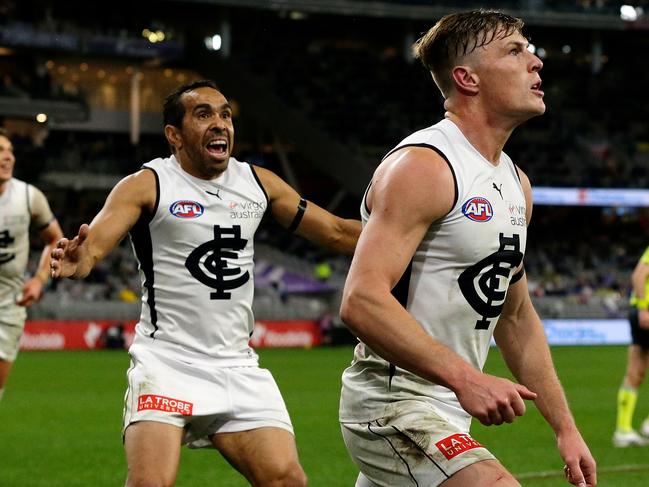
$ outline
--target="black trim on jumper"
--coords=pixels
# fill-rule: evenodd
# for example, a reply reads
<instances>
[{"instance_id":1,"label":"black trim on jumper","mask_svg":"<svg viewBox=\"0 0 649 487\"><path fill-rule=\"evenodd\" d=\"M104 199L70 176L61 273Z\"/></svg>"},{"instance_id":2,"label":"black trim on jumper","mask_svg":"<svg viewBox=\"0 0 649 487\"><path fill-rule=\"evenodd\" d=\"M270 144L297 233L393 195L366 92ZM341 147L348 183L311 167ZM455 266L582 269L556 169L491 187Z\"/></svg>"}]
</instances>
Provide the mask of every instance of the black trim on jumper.
<instances>
[{"instance_id":1,"label":"black trim on jumper","mask_svg":"<svg viewBox=\"0 0 649 487\"><path fill-rule=\"evenodd\" d=\"M27 184L25 185L26 191L26 203L28 211L28 214L31 220L32 215L31 211L31 207L29 193L29 184Z\"/></svg>"},{"instance_id":2,"label":"black trim on jumper","mask_svg":"<svg viewBox=\"0 0 649 487\"><path fill-rule=\"evenodd\" d=\"M509 285L515 284L517 282L524 276L525 272L524 266L521 270L514 274L511 279Z\"/></svg>"},{"instance_id":3,"label":"black trim on jumper","mask_svg":"<svg viewBox=\"0 0 649 487\"><path fill-rule=\"evenodd\" d=\"M516 164L512 163L515 169L515 172L518 178L519 182L520 183L522 184L521 178L518 166Z\"/></svg>"},{"instance_id":4,"label":"black trim on jumper","mask_svg":"<svg viewBox=\"0 0 649 487\"><path fill-rule=\"evenodd\" d=\"M250 167L253 176L258 184L264 195L266 199L267 205L270 204L270 200L268 194L265 189L253 165L249 163L245 163Z\"/></svg>"},{"instance_id":5,"label":"black trim on jumper","mask_svg":"<svg viewBox=\"0 0 649 487\"><path fill-rule=\"evenodd\" d=\"M143 165L142 168L152 171L155 177L156 187L156 197L154 207L152 213L144 212L129 232L132 240L135 253L141 269L145 277L143 287L147 289L147 303L149 310L151 323L154 328L153 332L148 336L155 339L155 334L159 328L157 324L157 312L155 298L153 259L153 248L151 235L149 225L156 213L160 202L160 184L159 177L155 169Z\"/></svg>"},{"instance_id":6,"label":"black trim on jumper","mask_svg":"<svg viewBox=\"0 0 649 487\"><path fill-rule=\"evenodd\" d=\"M371 212L367 204L367 198L366 200L369 191L372 185L372 181L370 181L364 193L362 200L363 205L368 215L371 213Z\"/></svg>"},{"instance_id":7,"label":"black trim on jumper","mask_svg":"<svg viewBox=\"0 0 649 487\"><path fill-rule=\"evenodd\" d=\"M452 174L454 182L454 199L453 203L452 208L455 208L459 198L459 192L456 174L449 160L443 152L438 148L432 145L424 143L414 143L410 144L407 144L396 147L386 154L382 160L383 161L389 156L395 152L404 148L409 147L415 147L426 148L430 149L434 151L441 157L445 160Z\"/></svg>"},{"instance_id":8,"label":"black trim on jumper","mask_svg":"<svg viewBox=\"0 0 649 487\"><path fill-rule=\"evenodd\" d=\"M391 293L404 308L406 308L408 299L410 282L412 269L412 260L411 260L398 282L391 291ZM396 374L396 367L390 362L388 373L388 389L391 388L392 381Z\"/></svg>"}]
</instances>

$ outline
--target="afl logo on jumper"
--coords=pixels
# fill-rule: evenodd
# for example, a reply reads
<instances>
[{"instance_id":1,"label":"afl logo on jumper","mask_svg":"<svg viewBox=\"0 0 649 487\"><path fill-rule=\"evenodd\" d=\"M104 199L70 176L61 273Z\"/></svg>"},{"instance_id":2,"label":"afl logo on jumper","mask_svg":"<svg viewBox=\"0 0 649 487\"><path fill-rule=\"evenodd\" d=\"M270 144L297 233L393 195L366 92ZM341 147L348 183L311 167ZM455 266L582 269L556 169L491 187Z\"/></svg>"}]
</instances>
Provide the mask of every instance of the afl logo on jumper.
<instances>
[{"instance_id":1,"label":"afl logo on jumper","mask_svg":"<svg viewBox=\"0 0 649 487\"><path fill-rule=\"evenodd\" d=\"M178 218L189 219L200 217L204 212L203 206L199 203L194 201L188 200L180 200L171 204L169 208L170 213Z\"/></svg>"},{"instance_id":2,"label":"afl logo on jumper","mask_svg":"<svg viewBox=\"0 0 649 487\"><path fill-rule=\"evenodd\" d=\"M493 215L493 211L491 203L486 198L480 197L473 197L465 202L462 207L462 213L468 218L473 221L480 222L485 222L490 220Z\"/></svg>"}]
</instances>

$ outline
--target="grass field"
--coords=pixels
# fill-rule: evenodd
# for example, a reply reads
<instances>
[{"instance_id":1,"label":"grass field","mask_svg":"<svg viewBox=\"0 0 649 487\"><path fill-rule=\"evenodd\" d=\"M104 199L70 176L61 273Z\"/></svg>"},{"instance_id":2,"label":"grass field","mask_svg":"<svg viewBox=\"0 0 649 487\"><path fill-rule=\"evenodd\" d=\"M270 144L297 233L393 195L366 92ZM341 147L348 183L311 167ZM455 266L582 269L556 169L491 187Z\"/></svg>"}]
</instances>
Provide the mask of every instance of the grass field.
<instances>
[{"instance_id":1,"label":"grass field","mask_svg":"<svg viewBox=\"0 0 649 487\"><path fill-rule=\"evenodd\" d=\"M96 351L92 352L30 352L19 355L0 409L0 487L123 486L125 464L121 441L121 412L128 356L123 352ZM262 365L273 371L283 393L294 423L302 463L314 487L352 487L357 472L345 450L339 433L337 414L340 374L351 358L351 347L304 350L260 350ZM600 469L600 486L649 486L649 449L613 449L610 439L614 425L616 391L623 372L626 353L625 347L561 347L552 349L555 360L578 423L596 458ZM556 452L553 435L533 406L527 414L512 425L486 428L474 423L473 436L492 450L526 487L567 485L558 474L563 464ZM177 486L246 486L246 482L224 462L214 450L184 450ZM507 372L495 349L487 365L487 371L502 375ZM649 388L639 396L637 420L649 412Z\"/></svg>"}]
</instances>

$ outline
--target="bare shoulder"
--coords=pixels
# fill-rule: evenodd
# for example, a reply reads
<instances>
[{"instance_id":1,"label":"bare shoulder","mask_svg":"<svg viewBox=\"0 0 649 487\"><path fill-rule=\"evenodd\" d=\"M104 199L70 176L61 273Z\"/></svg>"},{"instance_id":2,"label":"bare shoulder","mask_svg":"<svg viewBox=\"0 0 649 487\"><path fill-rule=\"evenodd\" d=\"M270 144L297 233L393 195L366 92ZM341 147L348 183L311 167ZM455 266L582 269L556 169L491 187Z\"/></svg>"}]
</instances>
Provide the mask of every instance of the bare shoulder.
<instances>
[{"instance_id":1,"label":"bare shoulder","mask_svg":"<svg viewBox=\"0 0 649 487\"><path fill-rule=\"evenodd\" d=\"M142 169L125 177L118 182L111 193L111 197L115 198L124 199L138 206L150 208L154 206L157 196L157 188L156 175L152 170L146 169Z\"/></svg>"},{"instance_id":2,"label":"bare shoulder","mask_svg":"<svg viewBox=\"0 0 649 487\"><path fill-rule=\"evenodd\" d=\"M253 171L259 179L264 189L267 193L269 198L272 200L277 194L277 192L284 188L288 184L281 178L271 170L257 166L251 166Z\"/></svg>"},{"instance_id":3,"label":"bare shoulder","mask_svg":"<svg viewBox=\"0 0 649 487\"><path fill-rule=\"evenodd\" d=\"M407 147L392 154L381 163L375 172L372 182L372 186L368 195L368 203L369 207L383 203L394 203L396 199L402 200L402 204L423 209L427 216L435 220L447 214L452 208L455 197L455 182L453 174L446 160L438 153L427 148L415 147Z\"/></svg>"}]
</instances>

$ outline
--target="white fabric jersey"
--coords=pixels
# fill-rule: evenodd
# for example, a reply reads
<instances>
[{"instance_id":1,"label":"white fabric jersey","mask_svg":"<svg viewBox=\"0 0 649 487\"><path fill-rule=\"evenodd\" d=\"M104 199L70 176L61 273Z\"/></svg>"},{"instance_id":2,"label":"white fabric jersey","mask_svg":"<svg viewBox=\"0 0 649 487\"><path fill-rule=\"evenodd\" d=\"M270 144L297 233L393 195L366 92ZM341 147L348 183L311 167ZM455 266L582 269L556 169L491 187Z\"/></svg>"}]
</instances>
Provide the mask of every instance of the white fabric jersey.
<instances>
[{"instance_id":1,"label":"white fabric jersey","mask_svg":"<svg viewBox=\"0 0 649 487\"><path fill-rule=\"evenodd\" d=\"M165 159L156 159L143 165L156 173L158 199L153 217L143 217L130 232L142 279L142 312L136 328L134 343L164 351L179 360L219 362L223 366L257 365L257 356L248 344L254 323L252 305L254 288L253 277L253 237L268 206L268 198L251 165L230 158L227 170L215 180L203 180L187 174L173 156Z\"/></svg>"},{"instance_id":2,"label":"white fabric jersey","mask_svg":"<svg viewBox=\"0 0 649 487\"><path fill-rule=\"evenodd\" d=\"M501 311L511 278L522 261L526 243L526 201L517 171L511 159L503 152L498 165L494 166L473 147L454 123L444 120L405 138L393 151L408 146L431 148L446 160L454 176L456 187L455 203L447 215L431 225L417 249L410 264L392 293L431 336L452 349L476 368L481 370L486 359L493 331ZM364 422L383 417L385 405L395 401L416 398L429 402L459 427L468 429L470 418L462 409L454 393L448 389L425 380L405 370L393 367L361 342L356 348L353 364L344 372L340 416L342 422ZM369 217L364 198L361 208L361 216L365 224Z\"/></svg>"},{"instance_id":3,"label":"white fabric jersey","mask_svg":"<svg viewBox=\"0 0 649 487\"><path fill-rule=\"evenodd\" d=\"M29 232L32 219L36 229L41 229L45 227L52 221L53 217L46 199L42 192L33 186L12 177L6 184L4 192L0 196L0 305L5 320L9 315L25 317L25 308L15 304L17 298L21 292L30 249Z\"/></svg>"}]
</instances>

